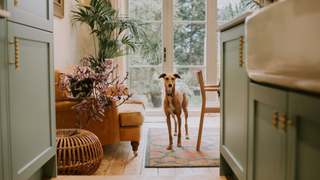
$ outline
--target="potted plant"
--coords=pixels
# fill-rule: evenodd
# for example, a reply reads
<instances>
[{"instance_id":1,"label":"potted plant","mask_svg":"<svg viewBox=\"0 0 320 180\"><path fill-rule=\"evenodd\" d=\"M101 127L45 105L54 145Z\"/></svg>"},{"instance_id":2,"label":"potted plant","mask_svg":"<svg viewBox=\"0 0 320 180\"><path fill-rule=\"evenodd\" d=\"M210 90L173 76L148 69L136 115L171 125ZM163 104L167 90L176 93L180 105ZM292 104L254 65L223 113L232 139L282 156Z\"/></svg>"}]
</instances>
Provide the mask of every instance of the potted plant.
<instances>
[{"instance_id":1,"label":"potted plant","mask_svg":"<svg viewBox=\"0 0 320 180\"><path fill-rule=\"evenodd\" d=\"M71 174L76 175L85 174L89 175L94 173L99 167L103 158L103 149L99 139L96 135L89 131L81 129L81 114L84 114L86 118L86 123L88 126L91 120L95 120L102 121L101 116L104 116L105 109L113 108L119 106L132 96L126 93L126 89L121 86L127 78L129 74L121 81L119 77L111 78L112 73L117 70L117 66L110 71L106 70L112 65L108 61L105 63L101 61L94 71L88 57L85 57L82 61L84 66L76 66L72 74L60 73L59 89L60 87L64 93L68 93L73 96L74 99L80 102L70 108L75 110L76 129L57 129L56 134L57 154L58 174ZM87 147L88 151L83 152L83 146ZM82 164L84 168L77 169ZM80 156L75 156L75 154L79 154L83 154ZM72 143L74 142L83 142L81 143ZM94 158L91 154L95 154Z\"/></svg>"},{"instance_id":2,"label":"potted plant","mask_svg":"<svg viewBox=\"0 0 320 180\"><path fill-rule=\"evenodd\" d=\"M186 75L185 78L185 83L188 87L189 86L190 89L192 89L195 96L200 96L200 91L199 84L196 77L192 72L194 71L190 70L189 70Z\"/></svg>"},{"instance_id":3,"label":"potted plant","mask_svg":"<svg viewBox=\"0 0 320 180\"><path fill-rule=\"evenodd\" d=\"M188 99L192 98L191 97L191 94L189 88L182 80L178 80L176 83L176 87L184 90L187 95Z\"/></svg>"},{"instance_id":4,"label":"potted plant","mask_svg":"<svg viewBox=\"0 0 320 180\"><path fill-rule=\"evenodd\" d=\"M88 126L91 119L92 120L96 120L103 121L99 116L103 116L104 109L114 108L119 106L131 97L131 95L126 93L127 88L121 88L127 78L128 80L128 72L124 79L120 81L119 77L111 78L111 74L119 68L117 66L109 71L105 70L111 65L101 61L99 66L97 66L96 71L93 70L90 61L89 57L82 58L83 66L77 66L74 70L73 74L61 73L61 80L59 83L59 88L61 88L64 94L66 92L73 96L73 98L79 100L79 103L71 108L75 109L76 123L76 128L81 128L80 117L81 114L85 114L87 118L86 122Z\"/></svg>"},{"instance_id":5,"label":"potted plant","mask_svg":"<svg viewBox=\"0 0 320 180\"><path fill-rule=\"evenodd\" d=\"M152 84L148 87L148 91L151 97L151 101L152 101L154 107L161 107L162 103L162 97L161 82L158 80L153 80Z\"/></svg>"},{"instance_id":6,"label":"potted plant","mask_svg":"<svg viewBox=\"0 0 320 180\"><path fill-rule=\"evenodd\" d=\"M100 62L111 59L128 54L130 50L135 51L136 47L136 42L132 39L139 39L139 36L144 35L142 23L138 21L124 17L119 17L119 11L113 8L109 0L91 0L89 6L81 5L80 4L76 5L72 11L74 13L72 17L73 24L77 23L86 24L90 27L92 36L94 43L95 55L89 55L89 60L92 69L96 70L96 67L100 65Z\"/></svg>"}]
</instances>

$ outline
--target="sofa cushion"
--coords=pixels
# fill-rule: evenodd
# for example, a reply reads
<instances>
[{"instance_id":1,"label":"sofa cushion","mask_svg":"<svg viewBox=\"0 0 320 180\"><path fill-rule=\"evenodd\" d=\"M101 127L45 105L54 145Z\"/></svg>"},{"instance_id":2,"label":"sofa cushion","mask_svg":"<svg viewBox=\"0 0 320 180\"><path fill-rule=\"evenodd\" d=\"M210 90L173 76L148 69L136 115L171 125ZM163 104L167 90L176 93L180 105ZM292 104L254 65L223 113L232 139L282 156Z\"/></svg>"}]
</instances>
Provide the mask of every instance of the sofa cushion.
<instances>
[{"instance_id":1,"label":"sofa cushion","mask_svg":"<svg viewBox=\"0 0 320 180\"><path fill-rule=\"evenodd\" d=\"M140 104L123 104L118 107L119 110L120 124L121 127L130 126L139 126L143 124L145 116L145 111L142 105Z\"/></svg>"}]
</instances>

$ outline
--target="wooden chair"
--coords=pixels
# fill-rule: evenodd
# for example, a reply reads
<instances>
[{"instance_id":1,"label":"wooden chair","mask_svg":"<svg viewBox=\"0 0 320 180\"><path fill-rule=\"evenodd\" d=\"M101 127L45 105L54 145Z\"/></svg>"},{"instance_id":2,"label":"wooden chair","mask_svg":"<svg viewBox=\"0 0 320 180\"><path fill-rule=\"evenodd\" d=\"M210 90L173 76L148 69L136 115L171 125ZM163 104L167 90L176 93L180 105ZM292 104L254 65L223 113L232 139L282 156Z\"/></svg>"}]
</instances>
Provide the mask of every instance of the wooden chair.
<instances>
[{"instance_id":1,"label":"wooden chair","mask_svg":"<svg viewBox=\"0 0 320 180\"><path fill-rule=\"evenodd\" d=\"M216 107L207 107L206 104L206 92L209 91L220 91L220 88L218 88L218 85L204 85L203 77L201 69L196 73L198 82L199 83L202 97L202 103L200 120L199 129L198 135L197 144L196 150L199 151L200 149L201 140L203 127L204 114L207 113L219 113L220 111L220 106Z\"/></svg>"}]
</instances>

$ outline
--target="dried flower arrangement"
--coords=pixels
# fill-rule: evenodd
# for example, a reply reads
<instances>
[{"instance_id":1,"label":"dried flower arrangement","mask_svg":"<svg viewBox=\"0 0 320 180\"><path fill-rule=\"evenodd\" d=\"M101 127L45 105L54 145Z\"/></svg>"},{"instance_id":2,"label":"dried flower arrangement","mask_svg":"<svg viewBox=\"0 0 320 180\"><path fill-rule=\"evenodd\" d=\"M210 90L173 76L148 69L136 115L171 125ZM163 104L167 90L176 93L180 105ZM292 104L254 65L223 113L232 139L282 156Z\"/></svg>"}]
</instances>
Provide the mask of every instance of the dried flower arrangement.
<instances>
[{"instance_id":1,"label":"dried flower arrangement","mask_svg":"<svg viewBox=\"0 0 320 180\"><path fill-rule=\"evenodd\" d=\"M101 61L100 66L96 66L94 71L89 60L89 57L82 58L83 66L77 66L74 70L73 74L60 73L61 79L59 83L59 88L61 88L64 94L66 91L76 99L77 99L81 102L71 108L75 109L76 125L77 128L81 128L80 115L84 113L87 117L86 123L89 125L90 120L96 120L103 121L97 114L104 116L104 109L114 108L119 106L131 97L131 95L126 93L127 88L123 88L121 87L128 78L128 72L124 79L120 81L120 79L116 74L116 78L112 78L112 73L117 72L118 68L118 65L111 69L112 63L108 61Z\"/></svg>"}]
</instances>

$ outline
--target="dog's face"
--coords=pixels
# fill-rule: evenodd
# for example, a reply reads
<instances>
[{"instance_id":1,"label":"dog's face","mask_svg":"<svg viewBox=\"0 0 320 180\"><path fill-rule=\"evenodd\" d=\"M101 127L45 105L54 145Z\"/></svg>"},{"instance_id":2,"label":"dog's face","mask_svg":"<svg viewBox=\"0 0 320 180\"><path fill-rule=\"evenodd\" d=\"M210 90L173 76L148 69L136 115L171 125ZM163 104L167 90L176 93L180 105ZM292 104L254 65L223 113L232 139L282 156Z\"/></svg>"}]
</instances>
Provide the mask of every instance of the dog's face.
<instances>
[{"instance_id":1,"label":"dog's face","mask_svg":"<svg viewBox=\"0 0 320 180\"><path fill-rule=\"evenodd\" d=\"M164 80L164 82L167 93L172 93L175 89L175 81L177 78L181 79L181 78L178 74L168 75L164 73L160 75L159 78L163 78Z\"/></svg>"}]
</instances>

